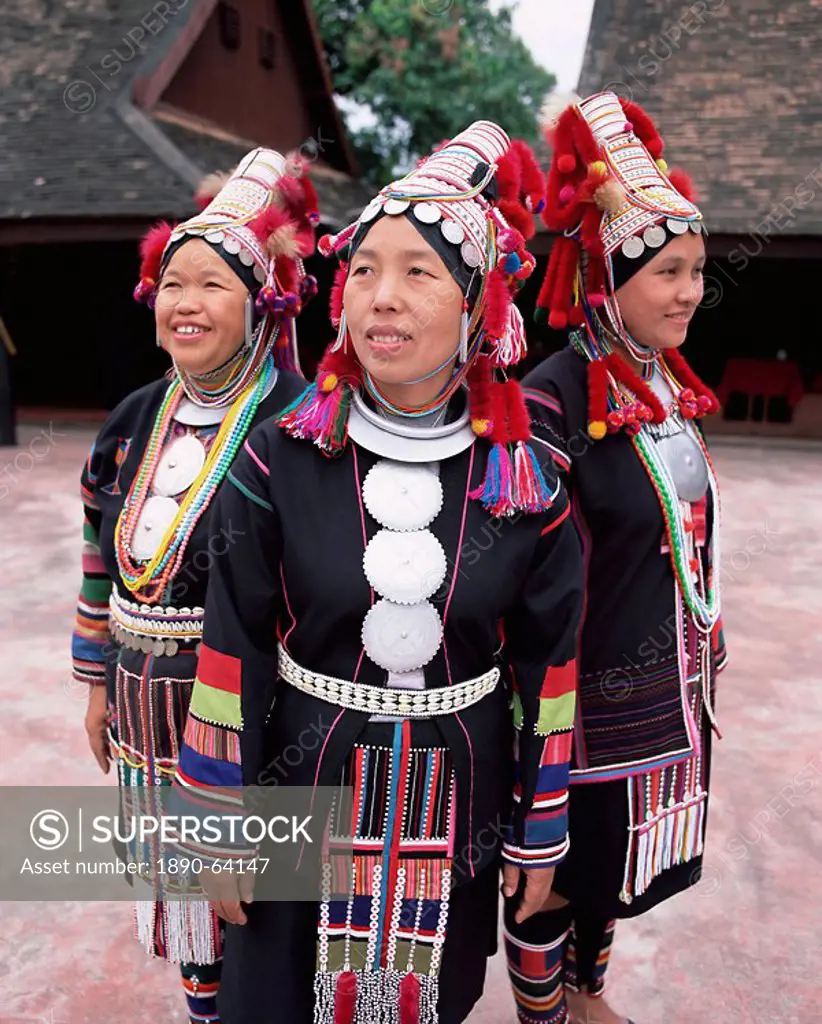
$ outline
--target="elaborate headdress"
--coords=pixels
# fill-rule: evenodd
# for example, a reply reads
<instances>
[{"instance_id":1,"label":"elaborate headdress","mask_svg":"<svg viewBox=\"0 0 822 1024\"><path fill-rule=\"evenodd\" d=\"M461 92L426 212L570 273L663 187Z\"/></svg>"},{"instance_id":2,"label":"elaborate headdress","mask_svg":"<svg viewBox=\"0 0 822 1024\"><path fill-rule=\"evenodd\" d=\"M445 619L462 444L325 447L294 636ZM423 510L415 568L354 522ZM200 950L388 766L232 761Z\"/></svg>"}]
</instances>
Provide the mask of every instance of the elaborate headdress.
<instances>
[{"instance_id":1,"label":"elaborate headdress","mask_svg":"<svg viewBox=\"0 0 822 1024\"><path fill-rule=\"evenodd\" d=\"M285 369L300 371L294 322L304 303L317 292L317 281L305 272L303 260L314 252L316 226L319 222L316 194L299 157L284 157L273 150L258 148L248 153L230 175L208 175L195 196L202 211L180 225L157 224L142 241L140 279L134 293L136 300L154 304L158 282L171 256L182 244L194 237L202 238L227 262L248 288L246 342L255 349L243 375L248 377L273 348L275 363Z\"/></svg>"},{"instance_id":2,"label":"elaborate headdress","mask_svg":"<svg viewBox=\"0 0 822 1024\"><path fill-rule=\"evenodd\" d=\"M703 216L695 204L692 184L685 173L669 169L662 155L665 145L651 119L638 104L620 99L613 92L603 92L572 104L544 128L553 150L543 220L550 229L558 233L537 302L537 319L546 317L553 328L578 328L573 338L589 362L589 433L595 440L623 428L634 434L645 420L661 422L666 414L655 394L611 348L608 336L616 337L638 360L646 362L658 357L633 341L624 326L615 291L672 239L689 231L703 232ZM693 373L678 350L666 350L663 359L681 388L678 398L684 415L689 418L717 410L717 398ZM637 399L627 402L617 385L624 384Z\"/></svg>"},{"instance_id":3,"label":"elaborate headdress","mask_svg":"<svg viewBox=\"0 0 822 1024\"><path fill-rule=\"evenodd\" d=\"M365 208L358 219L335 236L324 236L318 245L323 255L337 255L341 262L332 292L331 317L339 335L319 366L317 378L301 398L281 416L280 423L294 436L312 439L326 455L338 455L347 444L349 411L353 393L370 383L356 357L347 330L343 296L351 254L378 217L407 217L443 259L465 295L459 356L454 374L436 400L440 405L466 383L472 427L477 435L491 442L485 481L472 495L496 515L512 515L516 510L537 511L549 506L550 496L538 463L529 445L530 422L520 389L514 380L495 379L499 372L521 360L526 350L524 324L512 298L532 272L536 263L526 248L526 239L534 233L533 216L544 203L542 175L531 151L521 141L512 142L497 124L478 121L424 159L407 176L386 186Z\"/></svg>"}]
</instances>

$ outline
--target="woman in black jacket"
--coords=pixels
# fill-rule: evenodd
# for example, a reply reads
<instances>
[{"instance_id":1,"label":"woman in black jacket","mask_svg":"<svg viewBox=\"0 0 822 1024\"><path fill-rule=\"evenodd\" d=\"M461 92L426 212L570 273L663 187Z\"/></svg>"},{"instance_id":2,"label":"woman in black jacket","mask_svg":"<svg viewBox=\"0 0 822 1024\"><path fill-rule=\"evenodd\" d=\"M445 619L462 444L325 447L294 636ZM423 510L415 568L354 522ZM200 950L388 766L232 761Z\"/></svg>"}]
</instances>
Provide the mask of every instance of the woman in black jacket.
<instances>
[{"instance_id":1,"label":"woman in black jacket","mask_svg":"<svg viewBox=\"0 0 822 1024\"><path fill-rule=\"evenodd\" d=\"M695 883L700 876L708 793L715 680L724 660L719 603L719 509L716 479L696 419L717 409L716 399L694 375L678 351L702 294L705 253L702 215L689 197L690 183L661 160L663 144L648 116L637 105L603 92L569 107L551 126L553 149L545 220L558 234L538 304L554 329L571 328L570 346L531 371L524 383L567 488L583 548L586 573L585 607L578 651L578 696L570 790L570 852L557 869L553 893L544 911L522 924L506 917L507 958L521 1022L625 1024L601 999L615 919L635 916Z\"/></svg>"}]
</instances>

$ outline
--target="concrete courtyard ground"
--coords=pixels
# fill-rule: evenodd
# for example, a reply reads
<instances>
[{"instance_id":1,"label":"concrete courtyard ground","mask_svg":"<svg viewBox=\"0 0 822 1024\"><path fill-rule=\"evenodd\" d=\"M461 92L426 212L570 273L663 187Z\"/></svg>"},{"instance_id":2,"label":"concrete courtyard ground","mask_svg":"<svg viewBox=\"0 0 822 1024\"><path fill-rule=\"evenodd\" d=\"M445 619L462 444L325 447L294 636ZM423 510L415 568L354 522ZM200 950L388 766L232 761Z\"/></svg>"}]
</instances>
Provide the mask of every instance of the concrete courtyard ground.
<instances>
[{"instance_id":1,"label":"concrete courtyard ground","mask_svg":"<svg viewBox=\"0 0 822 1024\"><path fill-rule=\"evenodd\" d=\"M714 449L723 494L725 623L731 662L721 679L719 710L724 739L717 747L705 878L697 889L618 929L610 977L612 1002L639 1024L818 1024L822 1019L822 989L818 965L822 942L822 553L822 449L723 443ZM106 785L87 748L83 726L85 694L69 685L68 644L79 572L80 518L77 480L92 432L57 425L22 430L19 449L0 449L0 785ZM144 957L131 936L131 909L127 903L7 903L0 910L0 1021L4 1024L182 1024L185 1018L176 970ZM486 993L469 1024L516 1024L500 957L491 963Z\"/></svg>"}]
</instances>

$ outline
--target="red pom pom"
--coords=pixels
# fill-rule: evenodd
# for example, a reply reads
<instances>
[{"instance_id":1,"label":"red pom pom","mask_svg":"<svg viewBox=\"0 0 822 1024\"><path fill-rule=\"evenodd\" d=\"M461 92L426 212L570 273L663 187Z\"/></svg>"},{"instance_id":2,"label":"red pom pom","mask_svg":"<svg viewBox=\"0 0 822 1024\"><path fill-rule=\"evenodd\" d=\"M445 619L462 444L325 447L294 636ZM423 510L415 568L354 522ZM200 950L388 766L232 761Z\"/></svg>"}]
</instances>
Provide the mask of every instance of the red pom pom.
<instances>
[{"instance_id":1,"label":"red pom pom","mask_svg":"<svg viewBox=\"0 0 822 1024\"><path fill-rule=\"evenodd\" d=\"M575 189L570 185L564 185L560 191L558 196L559 202L563 205L565 205L573 199L575 195Z\"/></svg>"},{"instance_id":2,"label":"red pom pom","mask_svg":"<svg viewBox=\"0 0 822 1024\"><path fill-rule=\"evenodd\" d=\"M583 308L579 305L575 305L569 312L568 317L568 324L572 327L580 327L584 322L585 317Z\"/></svg>"},{"instance_id":3,"label":"red pom pom","mask_svg":"<svg viewBox=\"0 0 822 1024\"><path fill-rule=\"evenodd\" d=\"M604 305L607 297L601 293L595 292L593 293L588 293L587 297L590 305L594 308L598 308Z\"/></svg>"},{"instance_id":4,"label":"red pom pom","mask_svg":"<svg viewBox=\"0 0 822 1024\"><path fill-rule=\"evenodd\" d=\"M558 170L563 174L571 174L575 169L577 165L577 161L575 156L571 154L564 154L558 158L557 163Z\"/></svg>"},{"instance_id":5,"label":"red pom pom","mask_svg":"<svg viewBox=\"0 0 822 1024\"><path fill-rule=\"evenodd\" d=\"M549 316L548 322L550 327L557 330L562 330L568 326L568 314L560 311L552 311Z\"/></svg>"},{"instance_id":6,"label":"red pom pom","mask_svg":"<svg viewBox=\"0 0 822 1024\"><path fill-rule=\"evenodd\" d=\"M623 127L624 133L630 133L634 131L634 124L630 121L626 121Z\"/></svg>"}]
</instances>

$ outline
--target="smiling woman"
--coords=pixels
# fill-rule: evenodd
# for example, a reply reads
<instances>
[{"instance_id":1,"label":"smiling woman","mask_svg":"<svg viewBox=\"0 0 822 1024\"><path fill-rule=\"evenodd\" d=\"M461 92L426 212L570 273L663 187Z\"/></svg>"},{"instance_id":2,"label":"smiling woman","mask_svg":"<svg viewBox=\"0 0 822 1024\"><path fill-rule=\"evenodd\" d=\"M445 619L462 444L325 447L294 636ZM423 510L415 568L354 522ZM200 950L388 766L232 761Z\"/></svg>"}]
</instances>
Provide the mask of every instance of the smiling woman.
<instances>
[{"instance_id":1,"label":"smiling woman","mask_svg":"<svg viewBox=\"0 0 822 1024\"><path fill-rule=\"evenodd\" d=\"M245 341L246 311L251 301L247 286L204 239L192 238L171 257L159 283L155 306L158 341L179 367L194 375L216 371L238 353Z\"/></svg>"},{"instance_id":2,"label":"smiling woman","mask_svg":"<svg viewBox=\"0 0 822 1024\"><path fill-rule=\"evenodd\" d=\"M700 879L708 797L716 678L725 661L719 602L719 508L717 483L697 418L718 408L716 400L678 352L702 297L705 250L703 220L687 176L667 169L657 128L641 108L606 91L575 103L546 128L553 151L545 219L557 236L539 302L554 328L570 327L569 346L532 371L523 381L555 443L556 461L569 492L586 559L586 612L579 640L578 714L575 721L570 794L570 851L556 873L554 892L543 912L525 923L505 920L510 974L522 1021L627 1023L602 997L616 918L636 917Z\"/></svg>"},{"instance_id":3,"label":"smiling woman","mask_svg":"<svg viewBox=\"0 0 822 1024\"><path fill-rule=\"evenodd\" d=\"M689 232L675 237L652 259L617 288L615 293L624 324L631 337L640 345L651 351L661 351L679 348L685 341L689 324L702 298L704 287L703 274L706 258L703 237Z\"/></svg>"},{"instance_id":4,"label":"smiling woman","mask_svg":"<svg viewBox=\"0 0 822 1024\"><path fill-rule=\"evenodd\" d=\"M121 787L142 787L157 801L174 774L193 683L210 567L224 548L218 531L211 531L211 505L254 421L274 415L301 390L302 380L287 370L298 365L293 318L314 289L313 279L305 277L302 261L314 249L315 198L307 178L287 175L288 163L279 153L263 149L250 152L231 176L203 196L203 212L176 227L160 225L150 231L141 246L141 278L134 296L154 306L158 341L172 358L172 372L127 397L111 414L96 440L81 477L85 510L83 580L73 644L75 679L91 684L86 725L91 750L103 773L114 763ZM220 978L222 928L205 901L145 900L137 906L138 936L149 953L180 964L191 1021L216 1021L214 1004ZM129 845L123 856L129 864L158 863L159 848Z\"/></svg>"}]
</instances>

